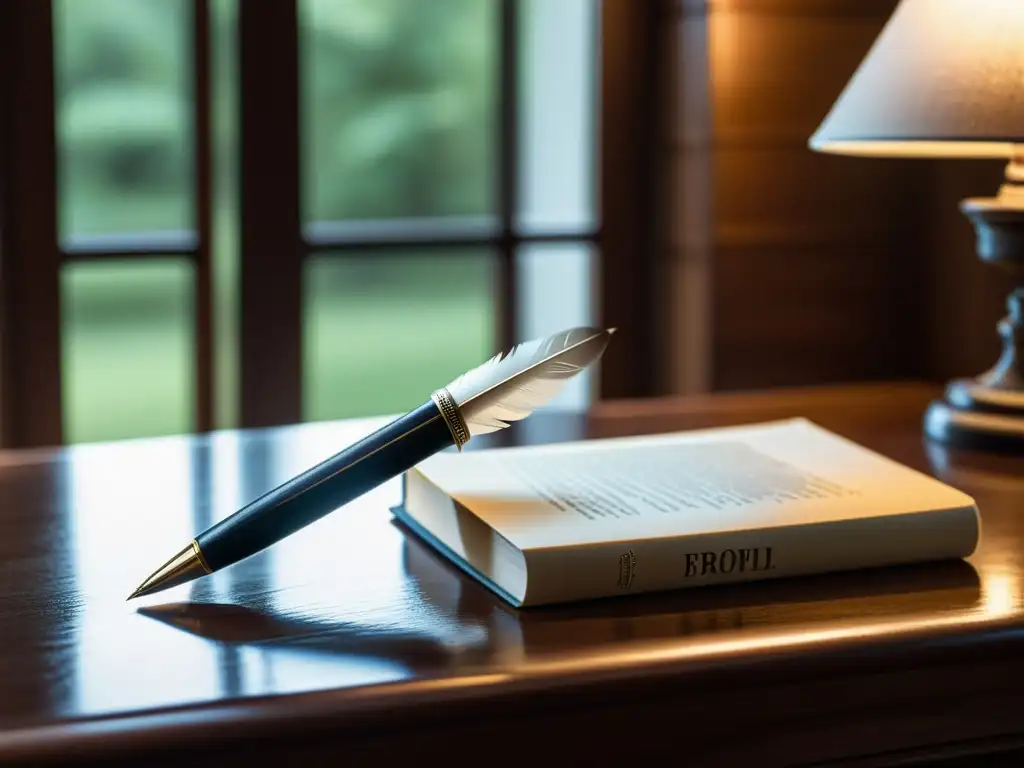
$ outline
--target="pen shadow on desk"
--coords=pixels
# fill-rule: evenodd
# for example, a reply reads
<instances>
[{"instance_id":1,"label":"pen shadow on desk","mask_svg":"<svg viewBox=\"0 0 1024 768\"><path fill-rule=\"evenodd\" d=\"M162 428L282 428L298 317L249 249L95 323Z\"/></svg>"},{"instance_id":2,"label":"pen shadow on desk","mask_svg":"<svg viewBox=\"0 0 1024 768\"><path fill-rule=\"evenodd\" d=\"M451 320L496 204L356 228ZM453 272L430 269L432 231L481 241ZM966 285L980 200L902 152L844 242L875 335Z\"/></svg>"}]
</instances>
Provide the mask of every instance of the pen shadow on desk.
<instances>
[{"instance_id":1,"label":"pen shadow on desk","mask_svg":"<svg viewBox=\"0 0 1024 768\"><path fill-rule=\"evenodd\" d=\"M456 661L469 661L479 655L486 644L485 630L462 632L460 638L431 631L429 627L404 627L395 623L383 623L377 626L363 622L339 620L336 613L321 616L314 613L288 613L237 603L180 602L140 608L140 614L186 633L223 647L247 647L269 653L297 653L310 657L326 658L333 657L378 659L396 662L411 670L435 670L449 666Z\"/></svg>"}]
</instances>

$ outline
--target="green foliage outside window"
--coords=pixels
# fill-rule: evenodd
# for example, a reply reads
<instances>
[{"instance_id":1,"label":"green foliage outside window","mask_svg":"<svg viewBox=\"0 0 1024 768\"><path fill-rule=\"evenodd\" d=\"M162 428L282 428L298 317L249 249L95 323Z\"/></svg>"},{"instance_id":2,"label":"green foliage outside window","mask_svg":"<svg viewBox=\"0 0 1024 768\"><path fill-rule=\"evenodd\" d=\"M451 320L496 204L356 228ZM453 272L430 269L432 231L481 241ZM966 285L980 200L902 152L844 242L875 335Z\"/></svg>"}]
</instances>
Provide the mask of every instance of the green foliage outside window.
<instances>
[{"instance_id":1,"label":"green foliage outside window","mask_svg":"<svg viewBox=\"0 0 1024 768\"><path fill-rule=\"evenodd\" d=\"M303 203L307 220L487 214L493 210L496 3L481 0L309 0L300 4L300 63L302 67ZM181 0L58 0L55 7L61 236L192 229L193 140L192 136L191 3ZM169 307L162 270L126 269L120 279L105 278L113 265L105 265L94 277L65 282L65 358L85 373L64 382L69 440L78 441L188 431L191 427L191 330L183 325L192 305ZM356 269L324 271L336 281L316 288L318 328L349 334L416 323L435 314L465 332L445 370L473 362L489 352L489 288L479 268L467 269L456 259L439 260L438 290L431 294L418 285L406 319L393 316L406 303L356 301L367 292L357 275L400 292L405 281L388 278L404 262L388 259L375 266L367 256ZM214 124L216 310L220 327L218 372L223 374L219 411L234 409L232 330L238 255L235 229L236 67L225 44L233 41L234 1L212 0ZM371 362L357 343L348 357L335 355L307 369L344 390L335 402L362 402L357 412L385 412L404 404L410 390L409 376L395 376L393 388L360 390L361 370ZM150 338L148 366L122 359L131 346L117 341L127 333ZM314 399L325 406L309 418L348 415L321 391ZM463 294L464 314L451 315L451 292ZM409 354L430 355L421 345ZM169 379L180 383L167 395ZM436 311L423 303L432 295ZM145 401L159 390L159 402ZM230 427L230 415L217 423Z\"/></svg>"}]
</instances>

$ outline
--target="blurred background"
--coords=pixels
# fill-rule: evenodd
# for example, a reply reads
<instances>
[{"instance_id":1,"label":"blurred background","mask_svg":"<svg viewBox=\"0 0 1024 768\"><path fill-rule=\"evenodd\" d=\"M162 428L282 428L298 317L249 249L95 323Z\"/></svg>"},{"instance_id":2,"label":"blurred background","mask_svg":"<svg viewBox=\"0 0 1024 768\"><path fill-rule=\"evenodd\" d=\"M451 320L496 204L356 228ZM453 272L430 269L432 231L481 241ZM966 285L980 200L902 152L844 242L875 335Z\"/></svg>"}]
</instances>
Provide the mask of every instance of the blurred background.
<instances>
[{"instance_id":1,"label":"blurred background","mask_svg":"<svg viewBox=\"0 0 1024 768\"><path fill-rule=\"evenodd\" d=\"M872 379L935 378L976 373L994 361L1005 282L976 263L969 225L954 208L962 195L995 193L1000 165L858 160L813 155L805 144L895 6L894 0L277 0L245 4L232 0L11 0L2 11L3 52L3 345L0 429L5 446L70 443L398 412L417 406L435 387L515 341L586 322L623 328L603 365L560 397L558 407L583 407L597 399Z\"/></svg>"},{"instance_id":2,"label":"blurred background","mask_svg":"<svg viewBox=\"0 0 1024 768\"><path fill-rule=\"evenodd\" d=\"M598 85L597 4L588 0L519 3L511 15L492 0L303 0L293 4L298 61L281 63L282 47L257 51L265 69L297 72L300 223L306 240L319 240L306 254L276 253L276 259L301 258L301 413L303 421L404 411L455 375L497 352L495 282L498 276L499 206L515 206L516 224L555 235L556 242L517 242L510 277L520 288L514 328L517 338L591 321L595 91ZM197 419L197 394L212 397L210 424L219 428L239 425L240 102L243 88L239 70L239 3L235 0L55 0L52 5L57 231L65 262L60 269L60 357L64 439L75 442L190 431ZM196 392L197 286L196 240L205 237L201 258L209 259L211 387L209 393ZM502 138L499 54L512 36L519 98L514 137ZM500 171L520 177L516 203L501 203ZM516 142L517 167L502 171L496 155L505 140ZM588 385L580 383L561 402L586 402ZM252 21L265 30L285 5ZM198 196L209 210L207 232L201 232ZM198 101L209 111L197 132ZM268 111L255 119L274 123L283 117ZM282 219L293 201L281 190ZM208 191L197 191L197 173L204 173ZM517 26L503 43L502 23ZM277 307L270 301L262 311L272 317ZM288 38L288 27L268 33ZM196 67L204 68L199 94Z\"/></svg>"},{"instance_id":3,"label":"blurred background","mask_svg":"<svg viewBox=\"0 0 1024 768\"><path fill-rule=\"evenodd\" d=\"M477 0L441 0L436 3L303 0L298 7L302 222L487 216L494 214L496 4ZM174 239L194 230L194 4L174 0L56 0L54 14L60 183L58 187L62 240L158 231ZM491 255L485 246L427 256L411 246L379 252L312 256L303 267L303 419L319 419L399 411L424 393L425 382L438 381L492 352ZM194 271L186 259L174 256L130 262L73 264L63 276L66 437L72 441L187 431L193 423ZM237 1L208 3L213 305L216 425L237 424L238 192L238 130ZM577 1L556 10L586 28L591 11ZM585 51L577 51L572 66L592 68ZM278 54L271 48L260 55L272 61Z\"/></svg>"}]
</instances>

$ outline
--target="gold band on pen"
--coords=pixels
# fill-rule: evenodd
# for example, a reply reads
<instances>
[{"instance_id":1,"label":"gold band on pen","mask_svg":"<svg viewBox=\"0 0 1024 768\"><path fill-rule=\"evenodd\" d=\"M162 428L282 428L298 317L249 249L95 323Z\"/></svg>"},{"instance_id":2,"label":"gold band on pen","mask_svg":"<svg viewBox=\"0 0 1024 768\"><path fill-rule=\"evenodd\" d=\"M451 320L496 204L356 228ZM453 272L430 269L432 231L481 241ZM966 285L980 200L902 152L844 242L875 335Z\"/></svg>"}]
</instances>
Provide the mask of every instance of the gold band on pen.
<instances>
[{"instance_id":1,"label":"gold band on pen","mask_svg":"<svg viewBox=\"0 0 1024 768\"><path fill-rule=\"evenodd\" d=\"M454 398L445 387L432 393L431 397L448 427L459 451L470 440L470 433Z\"/></svg>"},{"instance_id":2,"label":"gold band on pen","mask_svg":"<svg viewBox=\"0 0 1024 768\"><path fill-rule=\"evenodd\" d=\"M199 563L208 575L213 573L212 569L209 566L201 550L197 540L194 539L191 546Z\"/></svg>"}]
</instances>

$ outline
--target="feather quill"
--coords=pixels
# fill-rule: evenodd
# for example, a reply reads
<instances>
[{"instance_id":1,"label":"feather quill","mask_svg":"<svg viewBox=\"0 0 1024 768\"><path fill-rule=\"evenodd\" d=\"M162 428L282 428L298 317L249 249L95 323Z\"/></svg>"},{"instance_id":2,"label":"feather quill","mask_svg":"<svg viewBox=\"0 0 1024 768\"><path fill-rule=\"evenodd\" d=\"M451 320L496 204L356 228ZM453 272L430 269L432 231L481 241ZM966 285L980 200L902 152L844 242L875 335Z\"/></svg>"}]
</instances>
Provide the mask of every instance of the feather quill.
<instances>
[{"instance_id":1,"label":"feather quill","mask_svg":"<svg viewBox=\"0 0 1024 768\"><path fill-rule=\"evenodd\" d=\"M524 418L556 396L570 379L601 357L614 330L579 326L547 337L521 343L505 354L499 354L485 363L463 374L451 382L446 388L457 404L471 436L494 432Z\"/></svg>"}]
</instances>

